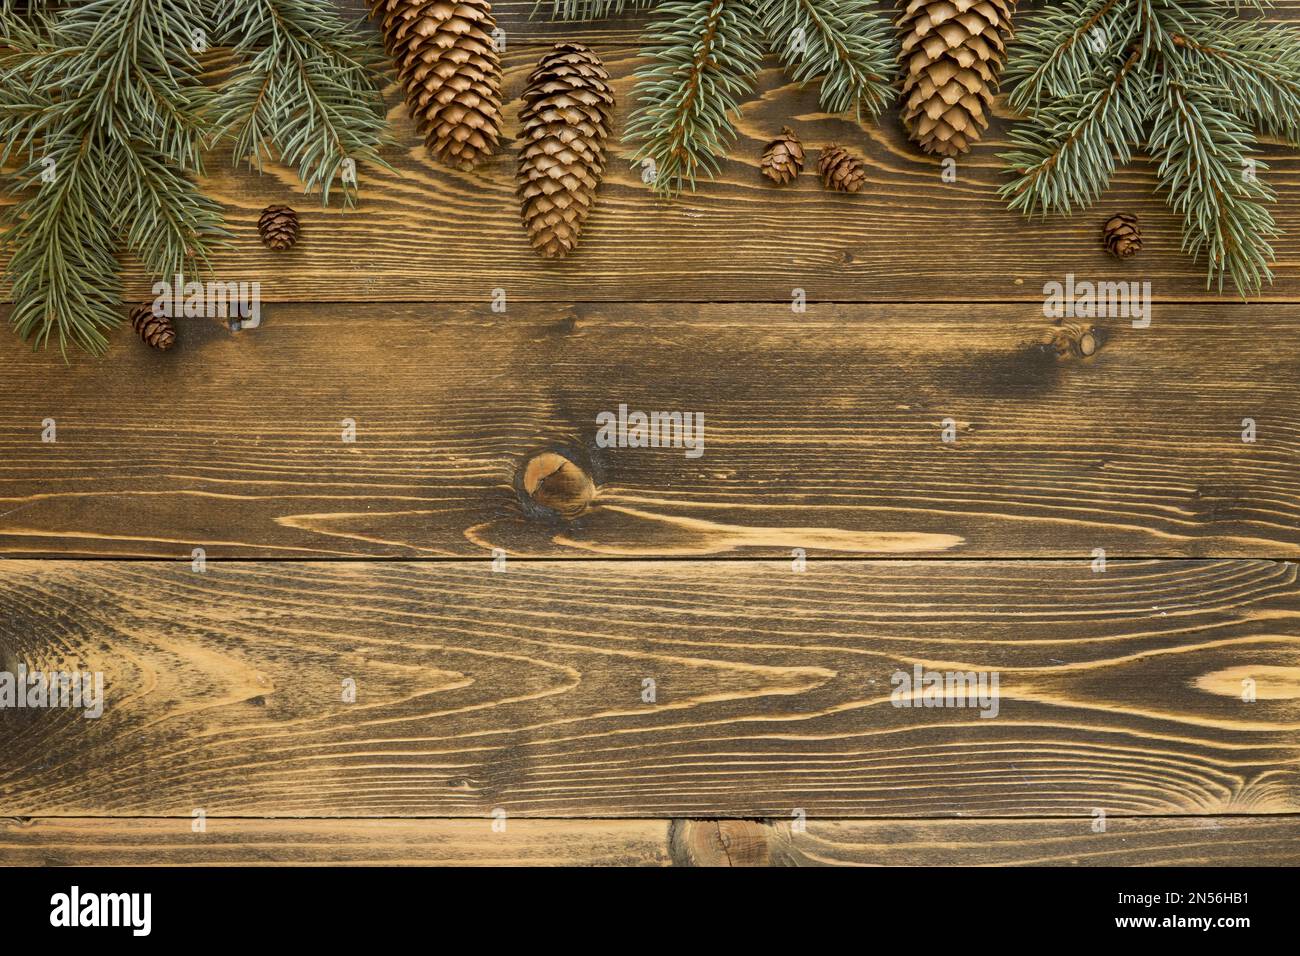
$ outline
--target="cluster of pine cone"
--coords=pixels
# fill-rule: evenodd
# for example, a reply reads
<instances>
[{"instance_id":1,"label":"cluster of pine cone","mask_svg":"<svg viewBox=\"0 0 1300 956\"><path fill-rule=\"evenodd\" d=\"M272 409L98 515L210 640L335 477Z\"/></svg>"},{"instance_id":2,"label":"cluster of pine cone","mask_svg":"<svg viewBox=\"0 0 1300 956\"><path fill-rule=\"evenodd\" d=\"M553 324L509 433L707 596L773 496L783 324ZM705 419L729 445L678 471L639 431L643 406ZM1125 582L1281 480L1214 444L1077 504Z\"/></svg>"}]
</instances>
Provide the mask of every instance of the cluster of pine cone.
<instances>
[{"instance_id":1,"label":"cluster of pine cone","mask_svg":"<svg viewBox=\"0 0 1300 956\"><path fill-rule=\"evenodd\" d=\"M409 111L433 156L454 168L469 172L496 150L502 130L501 64L496 38L500 36L488 0L371 0L372 14L379 21L388 53L394 59ZM546 257L563 257L576 246L605 169L605 146L615 101L609 76L599 58L584 45L561 42L543 57L529 79L523 98L517 184L523 222L535 249Z\"/></svg>"},{"instance_id":2,"label":"cluster of pine cone","mask_svg":"<svg viewBox=\"0 0 1300 956\"><path fill-rule=\"evenodd\" d=\"M867 163L847 149L836 144L828 144L822 148L818 163L818 172L825 188L852 193L858 192L867 180ZM780 135L765 147L760 166L762 173L778 185L785 185L793 181L802 171L805 160L805 150L798 136L788 127L783 127Z\"/></svg>"}]
</instances>

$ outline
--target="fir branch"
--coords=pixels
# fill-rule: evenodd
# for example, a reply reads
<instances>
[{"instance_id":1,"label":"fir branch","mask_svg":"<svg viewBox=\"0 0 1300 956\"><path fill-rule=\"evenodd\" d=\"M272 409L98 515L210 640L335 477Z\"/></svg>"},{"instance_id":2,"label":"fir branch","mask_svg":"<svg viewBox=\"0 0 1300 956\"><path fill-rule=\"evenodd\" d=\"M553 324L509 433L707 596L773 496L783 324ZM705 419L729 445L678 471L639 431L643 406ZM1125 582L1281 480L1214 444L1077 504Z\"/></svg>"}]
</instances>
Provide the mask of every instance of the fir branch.
<instances>
[{"instance_id":1,"label":"fir branch","mask_svg":"<svg viewBox=\"0 0 1300 956\"><path fill-rule=\"evenodd\" d=\"M228 137L233 140L232 160L244 159L261 171L263 159L276 157L296 168L307 193L319 189L326 204L335 178L342 178L345 204L355 201L355 168L364 162L392 169L377 153L386 131L386 113L379 81L386 64L385 54L372 35L313 0L219 0L216 7L217 42L232 47L235 64L217 99L214 139Z\"/></svg>"},{"instance_id":2,"label":"fir branch","mask_svg":"<svg viewBox=\"0 0 1300 956\"><path fill-rule=\"evenodd\" d=\"M121 321L115 306L120 297L119 264L115 255L111 224L96 189L96 177L79 174L81 165L91 161L73 143L62 143L48 154L64 172L52 182L40 182L46 166L35 164L25 169L27 184L41 183L39 190L4 211L4 245L13 252L6 271L15 300L9 320L19 336L41 349L54 340L65 357L69 343L97 355L107 348L107 333Z\"/></svg>"},{"instance_id":3,"label":"fir branch","mask_svg":"<svg viewBox=\"0 0 1300 956\"><path fill-rule=\"evenodd\" d=\"M1074 205L1087 205L1097 200L1108 184L1116 166L1132 160L1129 144L1141 135L1142 124L1148 111L1146 90L1129 76L1140 55L1135 52L1109 77L1090 78L1088 89L1038 110L1033 124L1022 124L1012 129L1010 138L1016 149L1001 156L1017 174L1015 179L1001 188L1001 196L1010 200L1010 207L1031 215L1036 212L1069 211Z\"/></svg>"},{"instance_id":4,"label":"fir branch","mask_svg":"<svg viewBox=\"0 0 1300 956\"><path fill-rule=\"evenodd\" d=\"M762 5L763 25L769 44L791 71L791 78L800 84L821 75L820 107L828 113L840 113L852 109L857 117L878 115L893 98L891 77L894 67L893 33L891 24L864 0L766 0Z\"/></svg>"},{"instance_id":5,"label":"fir branch","mask_svg":"<svg viewBox=\"0 0 1300 956\"><path fill-rule=\"evenodd\" d=\"M0 237L11 256L5 270L16 300L10 320L19 334L39 347L56 340L64 354L69 343L97 354L107 348L106 332L120 322L117 240L120 235L154 275L170 275L203 264L223 234L219 206L198 191L204 112L210 100L191 50L192 34L206 25L200 0L94 0L60 10L58 17L34 17L0 42L8 51L0 58L3 86L16 92L4 98L0 114L0 142L6 158L25 153L27 161L19 177L9 177L10 188L26 195L2 213ZM4 26L13 26L17 17L5 16Z\"/></svg>"},{"instance_id":6,"label":"fir branch","mask_svg":"<svg viewBox=\"0 0 1300 956\"><path fill-rule=\"evenodd\" d=\"M1233 98L1235 107L1266 133L1300 146L1300 45L1284 30L1278 30L1275 25L1255 21L1235 22L1220 22L1207 32L1211 39L1203 42L1190 37L1177 37L1176 42L1201 58L1199 68L1207 74Z\"/></svg>"},{"instance_id":7,"label":"fir branch","mask_svg":"<svg viewBox=\"0 0 1300 956\"><path fill-rule=\"evenodd\" d=\"M627 11L644 9L655 4L656 0L551 0L551 19L566 21L588 21L621 14ZM542 0L536 0L534 11L541 6Z\"/></svg>"},{"instance_id":8,"label":"fir branch","mask_svg":"<svg viewBox=\"0 0 1300 956\"><path fill-rule=\"evenodd\" d=\"M654 189L665 195L674 195L688 184L694 189L696 176L702 171L716 176L719 156L736 135L734 117L739 112L739 96L749 91L760 66L762 37L751 0L686 0L662 5L663 18L649 28L650 45L642 54L652 58L654 65L639 77L636 89L639 102L625 130L629 141L641 143L633 162L649 159L655 165Z\"/></svg>"},{"instance_id":9,"label":"fir branch","mask_svg":"<svg viewBox=\"0 0 1300 956\"><path fill-rule=\"evenodd\" d=\"M1118 164L1130 161L1132 149L1145 146L1157 161L1160 186L1183 220L1183 249L1194 258L1206 257L1210 284L1231 280L1244 295L1270 280L1271 240L1278 230L1266 206L1275 196L1257 175L1266 168L1258 159L1255 129L1300 143L1300 34L1293 26L1240 19L1241 10L1266 8L1265 0L1065 0L1062 4L1029 17L1020 30L1019 43L1005 74L1013 86L1008 100L1029 115L1010 134L1016 149L1004 155L1013 178L1000 191L1012 207L1025 212L1067 210L1097 201ZM1102 36L1104 42L1081 47L1088 37Z\"/></svg>"},{"instance_id":10,"label":"fir branch","mask_svg":"<svg viewBox=\"0 0 1300 956\"><path fill-rule=\"evenodd\" d=\"M1063 4L1049 6L1026 16L1026 23L1018 38L1018 52L1005 67L1003 83L1011 92L1007 100L1014 111L1023 112L1037 105L1046 97L1057 98L1082 93L1081 81L1094 74L1107 57L1111 60L1133 40L1131 27L1121 28L1123 21L1116 9L1122 0L1068 0Z\"/></svg>"},{"instance_id":11,"label":"fir branch","mask_svg":"<svg viewBox=\"0 0 1300 956\"><path fill-rule=\"evenodd\" d=\"M1158 176L1173 208L1182 214L1185 223L1183 250L1197 260L1203 252L1208 260L1207 285L1217 280L1221 292L1226 274L1240 290L1258 290L1265 279L1272 280L1269 265L1274 253L1268 240L1279 233L1273 218L1262 202L1275 198L1245 161L1256 143L1252 132L1237 116L1217 105L1219 90L1175 81L1164 83L1160 103L1152 123L1151 150L1159 160Z\"/></svg>"}]
</instances>

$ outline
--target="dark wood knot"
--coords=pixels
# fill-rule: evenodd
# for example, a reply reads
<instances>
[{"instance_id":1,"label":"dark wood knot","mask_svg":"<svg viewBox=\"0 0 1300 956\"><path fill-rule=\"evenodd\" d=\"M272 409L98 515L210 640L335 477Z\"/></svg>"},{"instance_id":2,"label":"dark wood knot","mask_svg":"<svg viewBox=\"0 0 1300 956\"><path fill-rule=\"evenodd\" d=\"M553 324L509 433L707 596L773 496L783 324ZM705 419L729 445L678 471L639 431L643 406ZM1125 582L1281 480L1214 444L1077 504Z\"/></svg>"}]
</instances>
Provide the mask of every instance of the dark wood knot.
<instances>
[{"instance_id":1,"label":"dark wood knot","mask_svg":"<svg viewBox=\"0 0 1300 956\"><path fill-rule=\"evenodd\" d=\"M589 473L571 458L556 451L545 451L533 455L526 463L521 473L519 484L525 503L543 509L543 514L555 514L567 520L575 519L587 510L595 492L595 485Z\"/></svg>"},{"instance_id":2,"label":"dark wood knot","mask_svg":"<svg viewBox=\"0 0 1300 956\"><path fill-rule=\"evenodd\" d=\"M1105 342L1105 333L1099 326L1070 323L1062 323L1051 331L1048 343L1059 357L1089 358L1097 353Z\"/></svg>"},{"instance_id":3,"label":"dark wood knot","mask_svg":"<svg viewBox=\"0 0 1300 956\"><path fill-rule=\"evenodd\" d=\"M675 866L708 867L763 867L772 864L768 836L769 826L760 821L735 819L701 820L678 819L671 822L669 834L670 854Z\"/></svg>"}]
</instances>

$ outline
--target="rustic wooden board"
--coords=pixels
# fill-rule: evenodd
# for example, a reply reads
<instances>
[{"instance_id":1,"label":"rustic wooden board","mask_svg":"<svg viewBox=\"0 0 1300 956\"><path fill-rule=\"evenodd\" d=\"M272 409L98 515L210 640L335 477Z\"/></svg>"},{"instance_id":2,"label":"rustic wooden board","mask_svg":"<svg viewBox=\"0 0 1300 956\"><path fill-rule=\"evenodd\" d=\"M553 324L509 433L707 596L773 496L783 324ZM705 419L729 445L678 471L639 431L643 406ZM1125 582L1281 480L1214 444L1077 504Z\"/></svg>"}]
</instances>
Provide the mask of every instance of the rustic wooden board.
<instances>
[{"instance_id":1,"label":"rustic wooden board","mask_svg":"<svg viewBox=\"0 0 1300 956\"><path fill-rule=\"evenodd\" d=\"M493 831L489 820L447 819L306 819L302 820L208 819L204 833L192 833L190 818L82 818L0 819L0 861L10 865L204 866L243 865L669 866L977 865L1128 866L1238 866L1293 865L1300 861L1300 822L1291 816L1259 817L1109 818L1104 833L1093 832L1093 820L869 821L809 820L801 831L786 823L733 820L508 820L505 831Z\"/></svg>"},{"instance_id":2,"label":"rustic wooden board","mask_svg":"<svg viewBox=\"0 0 1300 956\"><path fill-rule=\"evenodd\" d=\"M468 173L446 170L426 155L392 90L392 116L402 147L386 154L397 171L361 170L362 199L356 211L322 210L316 201L297 195L293 175L278 170L265 179L215 164L210 183L239 239L214 265L222 279L260 280L264 297L275 300L404 301L487 301L498 287L518 301L783 301L798 287L816 301L991 301L1040 299L1043 285L1072 273L1084 278L1149 281L1158 300L1214 300L1201 267L1182 256L1178 218L1155 193L1154 170L1142 160L1119 172L1099 206L1073 216L1030 221L1006 209L996 190L1004 180L998 155L1007 148L1004 117L960 168L957 183L942 183L940 166L908 145L892 112L868 128L818 112L815 90L797 90L775 66L764 71L739 120L740 136L717 179L674 201L656 199L641 182L629 144L615 143L605 182L578 252L564 261L542 261L529 247L518 219L512 147ZM827 192L810 172L791 187L775 188L757 172L762 145L792 121L813 150L832 140L858 149L872 167L866 191L852 196ZM1264 150L1268 179L1282 196L1272 211L1286 234L1277 241L1277 281L1260 298L1294 303L1300 296L1300 154L1272 145ZM286 201L302 211L303 241L287 256L268 252L256 241L256 216L267 203ZM1100 242L1101 223L1118 209L1136 214L1144 223L1145 246L1140 258L1120 264L1105 255ZM600 49L617 79L620 131L628 113L636 47ZM507 54L506 90L516 98L539 50L516 48ZM131 293L145 295L150 282L137 271ZM516 107L511 103L506 134L516 133Z\"/></svg>"},{"instance_id":3,"label":"rustic wooden board","mask_svg":"<svg viewBox=\"0 0 1300 956\"><path fill-rule=\"evenodd\" d=\"M814 301L995 301L1040 299L1043 285L1072 273L1089 279L1149 280L1157 300L1218 301L1205 287L1204 270L1181 255L1178 219L1155 193L1154 169L1141 159L1120 172L1098 206L1073 216L1030 221L1008 211L998 196L1008 116L1004 108L984 141L960 165L957 183L942 183L938 163L907 144L894 112L867 126L819 112L815 88L799 89L771 59L739 119L739 137L717 180L674 202L658 200L642 185L630 143L615 142L605 184L579 253L562 262L543 262L530 249L520 226L513 184L518 97L540 53L559 37L589 42L606 59L617 80L619 134L630 109L640 16L596 24L557 25L528 17L532 3L504 7L507 138L504 150L472 174L446 170L425 154L394 85L388 95L397 145L385 154L397 172L361 169L362 200L357 210L321 209L317 200L300 195L295 175L277 167L260 177L215 155L210 162L209 191L222 202L236 244L216 260L214 273L222 279L260 281L267 301L349 301L373 315L375 301L487 301L498 287L517 301L786 301L797 287ZM774 188L757 173L761 147L787 123L793 123L812 149L833 139L861 151L872 168L867 190L854 196L827 193L810 172L794 188ZM1266 146L1267 179L1280 193L1273 212L1286 235L1277 240L1277 282L1262 294L1265 300L1300 302L1300 153L1278 145ZM256 241L256 216L268 203L288 201L303 213L303 241L289 254L270 253ZM1103 221L1117 209L1136 213L1144 222L1146 242L1141 258L1121 265L1103 255L1099 237ZM135 268L129 276L128 298L146 296L153 279ZM1300 18L1300 4L1289 2L1277 11L1282 18Z\"/></svg>"},{"instance_id":4,"label":"rustic wooden board","mask_svg":"<svg viewBox=\"0 0 1300 956\"><path fill-rule=\"evenodd\" d=\"M264 327L235 334L212 322L186 322L176 354L148 353L124 329L109 362L31 354L0 337L0 555L167 559L171 561L0 561L0 668L76 666L105 672L110 702L100 721L63 711L0 710L0 864L26 864L1247 865L1300 863L1300 585L1300 510L1296 336L1300 314L1300 154L1266 147L1279 202L1278 282L1252 307L1207 292L1142 162L1120 172L1101 205L1072 219L1024 222L996 199L1007 111L950 184L904 140L894 114L866 127L827 116L769 60L719 180L672 204L649 196L620 143L580 253L561 264L537 260L518 225L511 148L471 175L442 169L425 155L392 87L396 174L365 168L358 210L321 210L282 169L261 178L214 157L209 183L238 235L215 274L263 283ZM1044 350L1043 285L1067 277L1150 282L1158 307L1150 329L1102 321L1097 355L1058 357ZM532 0L496 4L507 38L508 135L527 73L552 40L571 37L595 46L614 70L626 122L642 14L574 26L532 16ZM810 174L789 190L768 187L755 169L762 144L788 122L814 147L834 138L864 152L873 170L866 195L828 195ZM618 406L705 413L707 453L597 449L594 416ZM1000 672L1001 713L892 708L889 675L912 666ZM522 506L516 486L528 455L553 448L581 459L598 485L591 511L566 524ZM252 224L263 205L286 200L303 213L304 241L286 256L261 249ZM1148 242L1139 260L1119 265L1100 253L1099 222L1119 208L1141 215ZM752 559L529 562L523 557ZM299 560L187 564L196 546L209 556ZM307 561L303 559L443 557L435 562ZM152 279L133 269L127 294L143 298ZM959 423L955 445L938 441L946 417ZM1300 0L1285 0L1274 15L1300 20ZM1259 441L1241 442L1242 418L1257 420ZM357 421L357 443L340 442L342 418ZM1245 677L1258 681L1258 702L1239 699ZM787 307L796 288L812 303L804 315ZM357 703L339 699L344 678L358 682ZM189 830L195 808L209 814L206 834ZM39 441L47 417L58 421L58 442ZM802 575L789 564L794 547L812 558ZM1097 547L1111 557L1104 574L1088 567ZM505 573L492 573L491 549L509 553ZM495 289L510 303L504 316L488 308ZM1123 561L1122 555L1216 560Z\"/></svg>"},{"instance_id":5,"label":"rustic wooden board","mask_svg":"<svg viewBox=\"0 0 1300 956\"><path fill-rule=\"evenodd\" d=\"M1158 308L1150 329L1103 322L1106 341L1092 358L1059 358L1037 347L1052 326L1035 307L816 306L800 316L779 305L519 306L497 316L486 307L386 305L380 314L343 306L275 306L258 329L232 333L214 320L186 321L176 353L153 354L123 330L112 363L28 354L12 339L0 339L5 398L0 407L0 548L4 553L187 557L195 546L214 556L480 556L497 546L519 556L784 556L801 546L811 554L1086 557L1098 546L1115 555L1295 557L1300 551L1300 363L1290 343L1300 336L1300 310L1239 306ZM569 525L526 515L513 482L528 455L555 446L586 456L599 487L591 511ZM622 403L633 409L695 411L705 414L704 457L689 460L682 449L602 449L595 446L596 415ZM1258 441L1242 443L1242 419L1257 420ZM57 422L57 443L40 442L44 419ZM940 441L944 418L957 422L956 443ZM341 441L346 418L357 422L357 442Z\"/></svg>"},{"instance_id":6,"label":"rustic wooden board","mask_svg":"<svg viewBox=\"0 0 1300 956\"><path fill-rule=\"evenodd\" d=\"M98 818L51 818L21 821L0 819L0 861L8 865L211 866L281 865L598 866L671 866L667 820L508 820L505 832L493 832L491 820L435 819L275 820L207 819L205 833L192 832L192 819Z\"/></svg>"},{"instance_id":7,"label":"rustic wooden board","mask_svg":"<svg viewBox=\"0 0 1300 956\"><path fill-rule=\"evenodd\" d=\"M801 830L786 822L727 820L674 821L669 836L673 865L700 866L1235 866L1294 865L1300 861L1300 822L1289 816L1126 818L1007 820L807 820Z\"/></svg>"},{"instance_id":8,"label":"rustic wooden board","mask_svg":"<svg viewBox=\"0 0 1300 956\"><path fill-rule=\"evenodd\" d=\"M510 562L497 574L488 562L212 562L202 574L176 562L0 562L0 669L103 671L107 702L99 720L68 710L0 710L0 816L188 816L198 807L212 816L483 816L714 817L866 817L1005 816L1293 813L1300 811L1300 591L1295 563L1224 561L1114 562L1097 574L1083 562L814 562L797 574L788 562ZM996 718L968 709L901 708L890 703L891 675L918 663L935 670L996 670L1002 699ZM1257 681L1257 702L1240 700L1246 677ZM356 703L341 700L347 679L356 683ZM642 700L647 678L655 681L655 702Z\"/></svg>"}]
</instances>

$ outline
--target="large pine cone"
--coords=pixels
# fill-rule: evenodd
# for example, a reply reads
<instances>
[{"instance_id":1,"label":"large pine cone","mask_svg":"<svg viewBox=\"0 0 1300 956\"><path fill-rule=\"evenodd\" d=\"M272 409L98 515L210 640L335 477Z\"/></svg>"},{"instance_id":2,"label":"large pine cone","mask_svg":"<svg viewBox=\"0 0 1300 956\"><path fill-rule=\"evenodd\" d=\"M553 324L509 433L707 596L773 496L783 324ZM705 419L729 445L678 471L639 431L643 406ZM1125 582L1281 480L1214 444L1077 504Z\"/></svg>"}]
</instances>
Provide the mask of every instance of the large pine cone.
<instances>
[{"instance_id":1,"label":"large pine cone","mask_svg":"<svg viewBox=\"0 0 1300 956\"><path fill-rule=\"evenodd\" d=\"M1103 241L1108 252L1115 258L1127 258L1137 254L1141 250L1142 244L1141 234L1137 217L1129 214L1118 214L1111 217L1103 227Z\"/></svg>"},{"instance_id":2,"label":"large pine cone","mask_svg":"<svg viewBox=\"0 0 1300 956\"><path fill-rule=\"evenodd\" d=\"M175 334L174 325L170 317L162 314L154 314L152 301L136 305L130 312L130 321L134 330L147 344L156 349L165 350L172 348L175 342Z\"/></svg>"},{"instance_id":3,"label":"large pine cone","mask_svg":"<svg viewBox=\"0 0 1300 956\"><path fill-rule=\"evenodd\" d=\"M299 236L300 226L297 213L290 207L283 205L270 205L264 209L258 220L258 229L262 242L271 249L281 251L291 248L296 242Z\"/></svg>"},{"instance_id":4,"label":"large pine cone","mask_svg":"<svg viewBox=\"0 0 1300 956\"><path fill-rule=\"evenodd\" d=\"M822 148L818 164L818 171L826 188L852 193L858 192L867 181L866 163L843 147L832 144Z\"/></svg>"},{"instance_id":5,"label":"large pine cone","mask_svg":"<svg viewBox=\"0 0 1300 956\"><path fill-rule=\"evenodd\" d=\"M902 118L911 139L926 152L951 157L967 152L988 125L988 119L1011 32L1016 0L907 0L897 24L902 40L903 96Z\"/></svg>"},{"instance_id":6,"label":"large pine cone","mask_svg":"<svg viewBox=\"0 0 1300 956\"><path fill-rule=\"evenodd\" d=\"M495 151L502 127L500 58L492 37L496 25L488 0L371 0L372 14L379 19L386 47L395 62L410 114L433 156L460 170L471 170Z\"/></svg>"},{"instance_id":7,"label":"large pine cone","mask_svg":"<svg viewBox=\"0 0 1300 956\"><path fill-rule=\"evenodd\" d=\"M578 43L559 43L541 59L524 90L517 180L522 219L534 248L546 257L563 257L575 247L593 203L605 166L604 145L610 130L610 119L615 101L608 73L595 53Z\"/></svg>"},{"instance_id":8,"label":"large pine cone","mask_svg":"<svg viewBox=\"0 0 1300 956\"><path fill-rule=\"evenodd\" d=\"M804 166L805 152L801 142L795 133L788 127L783 127L780 135L766 146L762 159L761 166L763 174L781 186L787 184L798 176Z\"/></svg>"}]
</instances>

